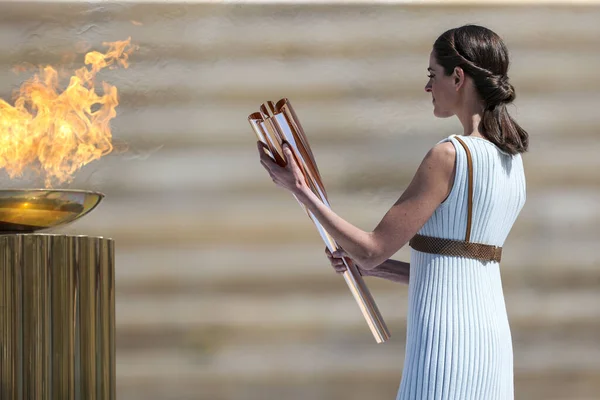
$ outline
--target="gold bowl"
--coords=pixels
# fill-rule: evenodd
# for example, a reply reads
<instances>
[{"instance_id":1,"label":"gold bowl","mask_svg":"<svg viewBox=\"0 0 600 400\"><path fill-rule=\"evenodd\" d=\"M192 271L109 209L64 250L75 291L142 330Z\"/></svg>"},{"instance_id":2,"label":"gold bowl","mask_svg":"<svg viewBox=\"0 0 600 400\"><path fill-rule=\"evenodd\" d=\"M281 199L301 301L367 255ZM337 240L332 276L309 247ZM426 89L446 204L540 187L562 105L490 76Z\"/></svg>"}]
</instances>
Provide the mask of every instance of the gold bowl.
<instances>
[{"instance_id":1,"label":"gold bowl","mask_svg":"<svg viewBox=\"0 0 600 400\"><path fill-rule=\"evenodd\" d=\"M0 233L29 233L45 229L58 227L74 221L82 217L94 209L104 197L103 193L89 191L75 190L33 189L18 190L7 189L0 191Z\"/></svg>"}]
</instances>

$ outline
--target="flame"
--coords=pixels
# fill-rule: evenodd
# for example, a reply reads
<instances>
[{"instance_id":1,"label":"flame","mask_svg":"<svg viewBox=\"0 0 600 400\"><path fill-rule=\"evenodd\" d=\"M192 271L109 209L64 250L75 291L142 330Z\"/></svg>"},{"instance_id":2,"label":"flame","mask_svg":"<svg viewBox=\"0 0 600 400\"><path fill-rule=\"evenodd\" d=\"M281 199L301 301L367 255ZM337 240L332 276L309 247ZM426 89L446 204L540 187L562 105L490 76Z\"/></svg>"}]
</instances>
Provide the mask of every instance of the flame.
<instances>
[{"instance_id":1,"label":"flame","mask_svg":"<svg viewBox=\"0 0 600 400\"><path fill-rule=\"evenodd\" d=\"M120 66L127 69L129 56L136 48L130 39L102 44L109 49L104 54L97 51L90 51L85 56L85 66L76 70L65 90L60 93L58 72L51 66L40 67L40 72L25 82L15 94L14 107L0 98L0 168L5 169L11 178L20 177L28 166L45 174L45 186L50 188L55 181L59 184L71 181L74 173L83 166L109 153L113 150L110 120L116 116L115 108L118 104L117 88L102 81L102 96L96 93L95 77L98 72L107 67L111 69Z\"/></svg>"}]
</instances>

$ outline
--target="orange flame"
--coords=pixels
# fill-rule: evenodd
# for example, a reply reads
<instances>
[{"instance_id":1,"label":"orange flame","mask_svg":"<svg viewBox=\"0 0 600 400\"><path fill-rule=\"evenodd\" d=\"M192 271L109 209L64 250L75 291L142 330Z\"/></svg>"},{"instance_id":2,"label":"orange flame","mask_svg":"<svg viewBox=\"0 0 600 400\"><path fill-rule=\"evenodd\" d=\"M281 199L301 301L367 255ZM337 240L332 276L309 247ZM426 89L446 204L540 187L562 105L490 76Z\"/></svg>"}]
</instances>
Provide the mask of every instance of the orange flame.
<instances>
[{"instance_id":1,"label":"orange flame","mask_svg":"<svg viewBox=\"0 0 600 400\"><path fill-rule=\"evenodd\" d=\"M102 44L109 48L105 54L95 51L88 52L85 56L85 64L90 67L83 67L75 71L67 88L59 93L58 72L51 66L40 68L40 72L25 82L15 94L14 107L0 98L0 168L5 169L11 178L20 177L27 167L41 169L45 176L46 187L51 187L53 182L60 184L71 181L74 173L83 166L109 153L113 150L110 120L116 116L115 108L118 104L117 88L102 81L103 95L96 94L95 78L97 73L104 68L128 67L128 57L135 49L128 40Z\"/></svg>"}]
</instances>

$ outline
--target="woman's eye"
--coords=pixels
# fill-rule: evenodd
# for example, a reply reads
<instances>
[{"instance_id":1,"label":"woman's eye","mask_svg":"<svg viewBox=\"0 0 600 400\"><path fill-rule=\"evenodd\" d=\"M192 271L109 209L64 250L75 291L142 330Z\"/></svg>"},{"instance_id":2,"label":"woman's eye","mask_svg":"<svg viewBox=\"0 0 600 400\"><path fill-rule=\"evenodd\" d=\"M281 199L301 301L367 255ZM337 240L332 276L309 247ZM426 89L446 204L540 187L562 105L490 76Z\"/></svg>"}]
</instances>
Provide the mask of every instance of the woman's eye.
<instances>
[{"instance_id":1,"label":"woman's eye","mask_svg":"<svg viewBox=\"0 0 600 400\"><path fill-rule=\"evenodd\" d=\"M426 76L431 79L432 78L435 76L430 74Z\"/></svg>"}]
</instances>

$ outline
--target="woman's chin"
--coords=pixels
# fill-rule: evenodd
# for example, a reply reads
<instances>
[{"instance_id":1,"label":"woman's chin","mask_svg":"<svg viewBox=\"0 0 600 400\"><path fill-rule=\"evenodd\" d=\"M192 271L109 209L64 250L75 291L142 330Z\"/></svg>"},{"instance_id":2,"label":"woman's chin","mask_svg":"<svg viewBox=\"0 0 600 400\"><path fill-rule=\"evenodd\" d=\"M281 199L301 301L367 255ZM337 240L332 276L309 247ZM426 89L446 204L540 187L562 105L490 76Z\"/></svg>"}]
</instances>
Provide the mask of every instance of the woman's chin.
<instances>
[{"instance_id":1,"label":"woman's chin","mask_svg":"<svg viewBox=\"0 0 600 400\"><path fill-rule=\"evenodd\" d=\"M440 118L447 118L453 116L453 113L440 110L436 107L434 105L433 113L435 117Z\"/></svg>"}]
</instances>

